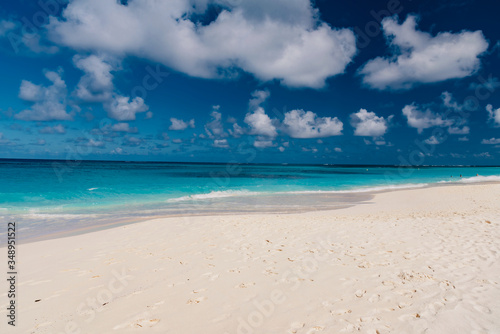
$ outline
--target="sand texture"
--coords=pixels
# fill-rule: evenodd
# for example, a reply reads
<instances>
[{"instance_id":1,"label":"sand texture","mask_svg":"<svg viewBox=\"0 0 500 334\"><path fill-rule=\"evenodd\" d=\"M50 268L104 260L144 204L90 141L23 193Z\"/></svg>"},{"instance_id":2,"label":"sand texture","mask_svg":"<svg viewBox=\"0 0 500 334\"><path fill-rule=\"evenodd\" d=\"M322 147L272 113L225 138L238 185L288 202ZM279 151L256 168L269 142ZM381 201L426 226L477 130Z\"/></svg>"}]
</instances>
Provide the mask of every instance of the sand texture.
<instances>
[{"instance_id":1,"label":"sand texture","mask_svg":"<svg viewBox=\"0 0 500 334\"><path fill-rule=\"evenodd\" d=\"M2 283L0 295L0 333L171 333L189 334L292 333L500 333L500 184L435 187L379 193L371 201L346 209L295 214L241 215L158 219L81 235L20 245L18 249L19 282L18 316L16 329L6 325L6 283Z\"/></svg>"}]
</instances>

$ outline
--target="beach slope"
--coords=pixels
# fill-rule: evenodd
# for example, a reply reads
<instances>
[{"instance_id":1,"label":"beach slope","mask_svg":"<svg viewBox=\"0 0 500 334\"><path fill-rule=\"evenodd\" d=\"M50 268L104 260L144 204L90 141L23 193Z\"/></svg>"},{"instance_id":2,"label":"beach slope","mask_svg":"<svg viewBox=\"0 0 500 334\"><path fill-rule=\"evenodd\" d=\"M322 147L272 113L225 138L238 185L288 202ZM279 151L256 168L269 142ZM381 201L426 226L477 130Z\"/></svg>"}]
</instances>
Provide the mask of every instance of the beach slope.
<instances>
[{"instance_id":1,"label":"beach slope","mask_svg":"<svg viewBox=\"0 0 500 334\"><path fill-rule=\"evenodd\" d=\"M266 214L158 219L70 237L18 245L17 323L15 329L6 324L7 288L5 279L0 294L1 333L181 333L185 334L294 333L454 333L499 333L500 327L500 184L477 184L435 187L379 193L370 201L345 209L295 214ZM5 246L0 252L6 254Z\"/></svg>"}]
</instances>

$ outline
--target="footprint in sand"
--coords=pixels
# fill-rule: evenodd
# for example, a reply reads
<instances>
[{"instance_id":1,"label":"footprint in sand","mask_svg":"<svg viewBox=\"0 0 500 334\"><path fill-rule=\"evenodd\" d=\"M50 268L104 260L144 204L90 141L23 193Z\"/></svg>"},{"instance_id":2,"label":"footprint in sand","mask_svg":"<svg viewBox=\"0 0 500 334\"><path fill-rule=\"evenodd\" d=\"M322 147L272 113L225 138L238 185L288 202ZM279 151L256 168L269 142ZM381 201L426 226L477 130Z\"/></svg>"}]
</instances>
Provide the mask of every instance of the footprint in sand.
<instances>
[{"instance_id":1,"label":"footprint in sand","mask_svg":"<svg viewBox=\"0 0 500 334\"><path fill-rule=\"evenodd\" d=\"M127 327L136 328L146 328L155 326L159 321L160 323L160 319L154 318L152 316L149 312L145 312L141 314L134 317L136 319L130 322L126 322L113 327L113 330L119 330Z\"/></svg>"},{"instance_id":2,"label":"footprint in sand","mask_svg":"<svg viewBox=\"0 0 500 334\"><path fill-rule=\"evenodd\" d=\"M255 282L250 282L252 283L242 283L238 285L237 285L233 288L248 288L250 286L254 286L255 284Z\"/></svg>"},{"instance_id":3,"label":"footprint in sand","mask_svg":"<svg viewBox=\"0 0 500 334\"><path fill-rule=\"evenodd\" d=\"M198 304L203 301L207 299L206 297L200 297L193 299L189 299L187 302L187 304Z\"/></svg>"},{"instance_id":4,"label":"footprint in sand","mask_svg":"<svg viewBox=\"0 0 500 334\"><path fill-rule=\"evenodd\" d=\"M292 334L296 334L298 331L299 330L305 326L305 323L299 322L295 322L291 324L289 329L288 329L287 333Z\"/></svg>"},{"instance_id":5,"label":"footprint in sand","mask_svg":"<svg viewBox=\"0 0 500 334\"><path fill-rule=\"evenodd\" d=\"M338 309L340 310L331 311L329 312L333 315L341 315L348 314L352 313L352 310L348 309Z\"/></svg>"},{"instance_id":6,"label":"footprint in sand","mask_svg":"<svg viewBox=\"0 0 500 334\"><path fill-rule=\"evenodd\" d=\"M152 327L157 324L160 320L158 319L145 319L135 323L133 326L135 328Z\"/></svg>"},{"instance_id":7,"label":"footprint in sand","mask_svg":"<svg viewBox=\"0 0 500 334\"><path fill-rule=\"evenodd\" d=\"M366 290L360 290L362 289L358 290L355 292L355 296L358 298L360 298L362 297L366 294Z\"/></svg>"}]
</instances>

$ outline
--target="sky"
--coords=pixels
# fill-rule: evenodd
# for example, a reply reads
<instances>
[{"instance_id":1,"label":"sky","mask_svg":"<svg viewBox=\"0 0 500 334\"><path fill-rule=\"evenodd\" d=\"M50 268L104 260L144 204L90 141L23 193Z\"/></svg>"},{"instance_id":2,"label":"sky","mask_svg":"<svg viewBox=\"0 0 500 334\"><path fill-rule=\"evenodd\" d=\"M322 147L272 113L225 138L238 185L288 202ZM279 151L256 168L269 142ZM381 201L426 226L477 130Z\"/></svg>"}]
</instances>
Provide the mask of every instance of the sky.
<instances>
[{"instance_id":1,"label":"sky","mask_svg":"<svg viewBox=\"0 0 500 334\"><path fill-rule=\"evenodd\" d=\"M371 1L295 0L178 0L162 1L136 0L50 0L20 1L3 2L0 11L0 158L88 160L215 162L336 164L472 165L500 165L500 31L497 17L500 5L494 1L406 0Z\"/></svg>"}]
</instances>

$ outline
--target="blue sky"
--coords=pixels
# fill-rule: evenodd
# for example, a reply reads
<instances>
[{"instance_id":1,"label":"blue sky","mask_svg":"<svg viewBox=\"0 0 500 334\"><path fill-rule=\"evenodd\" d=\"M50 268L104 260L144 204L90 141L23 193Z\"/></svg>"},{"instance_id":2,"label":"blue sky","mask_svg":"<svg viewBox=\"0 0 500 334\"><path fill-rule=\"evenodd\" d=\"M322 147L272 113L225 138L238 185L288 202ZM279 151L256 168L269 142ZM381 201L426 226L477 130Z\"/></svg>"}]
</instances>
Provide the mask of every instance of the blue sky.
<instances>
[{"instance_id":1,"label":"blue sky","mask_svg":"<svg viewBox=\"0 0 500 334\"><path fill-rule=\"evenodd\" d=\"M174 0L166 2L98 0L12 1L0 7L0 158L78 159L219 162L419 164L500 164L500 105L498 4L491 1L407 1L245 0Z\"/></svg>"}]
</instances>

